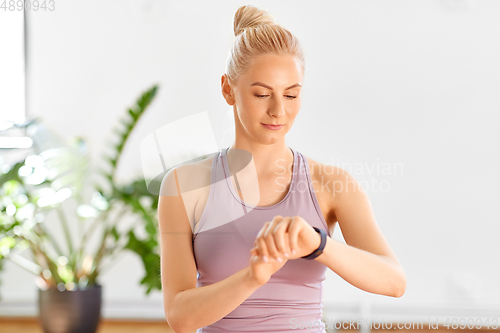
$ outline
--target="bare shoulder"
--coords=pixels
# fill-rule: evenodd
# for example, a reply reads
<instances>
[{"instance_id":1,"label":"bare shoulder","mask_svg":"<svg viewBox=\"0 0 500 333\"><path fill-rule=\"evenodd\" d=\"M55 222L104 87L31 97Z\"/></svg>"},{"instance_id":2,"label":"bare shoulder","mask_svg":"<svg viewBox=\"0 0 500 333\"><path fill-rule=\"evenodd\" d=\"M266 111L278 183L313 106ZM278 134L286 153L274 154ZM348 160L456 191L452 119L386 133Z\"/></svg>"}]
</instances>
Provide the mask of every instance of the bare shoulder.
<instances>
[{"instance_id":1,"label":"bare shoulder","mask_svg":"<svg viewBox=\"0 0 500 333\"><path fill-rule=\"evenodd\" d=\"M331 231L337 223L341 229L343 236L347 244L360 248L365 248L367 241L361 238L370 230L373 235L378 234L382 240L381 233L377 225L370 200L367 194L361 185L351 173L337 166L327 165L318 162L308 158L310 166L311 179L313 183L319 203L324 213L328 212L325 218ZM384 248L385 253L392 253L387 249L387 245L377 245ZM382 251L379 249L374 249L372 251Z\"/></svg>"},{"instance_id":2,"label":"bare shoulder","mask_svg":"<svg viewBox=\"0 0 500 333\"><path fill-rule=\"evenodd\" d=\"M213 155L204 160L197 163L194 167L198 173L198 181L199 185L196 192L194 193L195 199L195 204L193 208L192 212L194 227L195 229L200 219L202 214L205 208L209 196L211 183L212 179L211 179L213 159L214 159L216 154Z\"/></svg>"},{"instance_id":3,"label":"bare shoulder","mask_svg":"<svg viewBox=\"0 0 500 333\"><path fill-rule=\"evenodd\" d=\"M196 216L197 207L199 207L199 202L208 197L211 181L211 167L215 154L213 154L202 160L177 166L171 169L167 174L162 185L161 195L170 195L177 196L179 192L182 198L187 215L189 218L191 226L194 228L198 220Z\"/></svg>"},{"instance_id":4,"label":"bare shoulder","mask_svg":"<svg viewBox=\"0 0 500 333\"><path fill-rule=\"evenodd\" d=\"M321 163L311 158L306 157L309 165L309 171L318 202L322 211L329 228L333 232L335 225L338 221L335 211L336 206L339 193L342 191L343 185L345 182L346 173L342 168L335 166Z\"/></svg>"},{"instance_id":5,"label":"bare shoulder","mask_svg":"<svg viewBox=\"0 0 500 333\"><path fill-rule=\"evenodd\" d=\"M164 189L163 195L172 195L177 196L179 191L183 195L187 192L194 190L206 183L207 175L210 176L211 165L213 159L213 155L200 161L179 165L170 169L164 177L162 181L162 186ZM170 193L166 193L167 189Z\"/></svg>"}]
</instances>

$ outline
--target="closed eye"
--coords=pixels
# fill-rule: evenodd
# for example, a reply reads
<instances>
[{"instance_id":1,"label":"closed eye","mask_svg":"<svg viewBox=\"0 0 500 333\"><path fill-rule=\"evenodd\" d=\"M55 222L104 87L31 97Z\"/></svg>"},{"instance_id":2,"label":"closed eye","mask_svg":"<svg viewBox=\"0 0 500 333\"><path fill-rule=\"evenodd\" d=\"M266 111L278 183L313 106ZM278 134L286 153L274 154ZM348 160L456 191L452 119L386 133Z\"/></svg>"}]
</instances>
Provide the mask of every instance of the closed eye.
<instances>
[{"instance_id":1,"label":"closed eye","mask_svg":"<svg viewBox=\"0 0 500 333\"><path fill-rule=\"evenodd\" d=\"M298 98L296 96L286 95L285 96L290 99L293 99ZM263 98L264 98L270 95L256 95L256 97Z\"/></svg>"}]
</instances>

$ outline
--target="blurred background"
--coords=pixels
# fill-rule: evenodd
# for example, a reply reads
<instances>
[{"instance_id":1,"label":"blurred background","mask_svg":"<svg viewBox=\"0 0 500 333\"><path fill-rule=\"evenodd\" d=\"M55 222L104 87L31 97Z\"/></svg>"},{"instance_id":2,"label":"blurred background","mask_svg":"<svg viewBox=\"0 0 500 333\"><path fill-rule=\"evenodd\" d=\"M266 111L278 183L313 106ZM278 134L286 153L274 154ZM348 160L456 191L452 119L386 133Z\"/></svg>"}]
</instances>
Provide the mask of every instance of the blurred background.
<instances>
[{"instance_id":1,"label":"blurred background","mask_svg":"<svg viewBox=\"0 0 500 333\"><path fill-rule=\"evenodd\" d=\"M454 318L500 318L499 254L500 250L500 47L500 1L491 0L380 0L290 1L252 1L253 5L269 11L302 42L306 64L301 110L286 140L288 145L318 162L338 166L352 173L368 193L379 225L407 273L407 289L403 297L395 299L358 290L329 269L324 284L324 319L365 317L389 321L417 319L442 322ZM232 109L221 96L220 83L229 49L234 37L232 23L235 10L247 1L163 1L157 0L53 1L54 9L21 11L0 10L0 123L12 120L21 123L36 116L42 118L46 127L64 141L76 136L85 138L93 168L99 168L105 143L112 138L112 129L141 92L157 83L158 93L128 140L115 176L118 182L126 182L141 174L140 142L160 126L204 111L208 114L218 149L231 145L234 139ZM140 282L145 272L139 257L125 250L99 279L103 287L103 318L165 319L161 290L152 290L147 296ZM37 287L34 275L5 259L0 288L0 316L37 316ZM3 127L0 153L6 163L16 149ZM64 238L62 230L54 226L54 238ZM343 241L341 230L337 226L333 238Z\"/></svg>"}]
</instances>

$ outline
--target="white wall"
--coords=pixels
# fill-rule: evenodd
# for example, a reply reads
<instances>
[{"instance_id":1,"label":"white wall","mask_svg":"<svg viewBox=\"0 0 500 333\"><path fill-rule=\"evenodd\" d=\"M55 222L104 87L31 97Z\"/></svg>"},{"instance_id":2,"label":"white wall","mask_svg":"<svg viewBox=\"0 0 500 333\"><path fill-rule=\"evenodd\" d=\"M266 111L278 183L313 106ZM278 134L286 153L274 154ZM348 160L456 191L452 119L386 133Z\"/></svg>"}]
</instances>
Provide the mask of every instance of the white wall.
<instances>
[{"instance_id":1,"label":"white wall","mask_svg":"<svg viewBox=\"0 0 500 333\"><path fill-rule=\"evenodd\" d=\"M267 9L302 41L306 55L306 73L301 112L287 138L287 144L317 161L342 166L363 182L373 205L378 223L406 271L408 282L406 294L400 300L367 293L355 288L329 270L325 286L325 315L353 311L362 310L406 316L417 313L456 316L454 308L467 309L462 315L484 315L500 308L500 288L497 282L500 247L500 160L499 156L500 60L500 1L423 1L344 1L253 1L254 5ZM154 83L160 83L159 94L129 143L119 175L125 179L140 172L139 142L152 131L176 119L203 111L208 111L220 147L228 145L221 138L225 116L231 111L220 94L220 79L233 35L232 20L234 11L246 1L187 1L163 2L151 0L113 1L57 2L55 12L29 14L29 102L31 115L39 115L63 137L83 135L89 140L95 163L103 152L113 126L139 93ZM146 297L139 286L142 264L136 257L125 253L101 280L105 288L105 316L163 317L161 292ZM3 312L31 313L36 290L32 275L9 263L2 277ZM342 240L338 227L334 237ZM389 174L376 170L388 167Z\"/></svg>"}]
</instances>

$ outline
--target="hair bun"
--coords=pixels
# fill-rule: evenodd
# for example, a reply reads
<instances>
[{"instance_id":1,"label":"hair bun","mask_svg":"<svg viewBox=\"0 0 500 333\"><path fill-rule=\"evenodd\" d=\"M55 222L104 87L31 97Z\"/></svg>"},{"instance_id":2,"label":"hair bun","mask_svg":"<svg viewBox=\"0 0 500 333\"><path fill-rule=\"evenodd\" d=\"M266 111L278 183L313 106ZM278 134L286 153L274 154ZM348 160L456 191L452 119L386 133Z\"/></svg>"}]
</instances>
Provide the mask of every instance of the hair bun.
<instances>
[{"instance_id":1,"label":"hair bun","mask_svg":"<svg viewBox=\"0 0 500 333\"><path fill-rule=\"evenodd\" d=\"M234 26L234 32L235 36L237 36L244 31L245 28L254 27L264 24L276 24L275 17L267 12L256 7L252 5L245 5L240 7L239 7L235 13L233 22Z\"/></svg>"}]
</instances>

